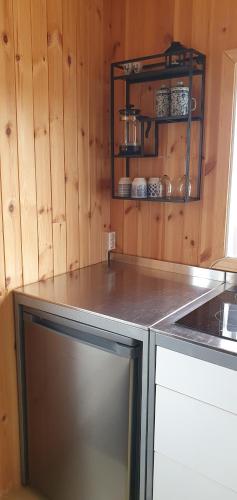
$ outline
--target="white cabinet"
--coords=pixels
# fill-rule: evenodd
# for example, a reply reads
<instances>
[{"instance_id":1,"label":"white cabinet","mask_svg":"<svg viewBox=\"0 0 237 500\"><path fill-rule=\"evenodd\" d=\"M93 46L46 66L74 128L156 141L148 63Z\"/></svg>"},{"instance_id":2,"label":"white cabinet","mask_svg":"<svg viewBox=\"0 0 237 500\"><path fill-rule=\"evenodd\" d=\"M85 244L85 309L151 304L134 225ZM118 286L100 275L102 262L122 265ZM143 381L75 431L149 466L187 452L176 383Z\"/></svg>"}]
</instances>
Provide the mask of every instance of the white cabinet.
<instances>
[{"instance_id":1,"label":"white cabinet","mask_svg":"<svg viewBox=\"0 0 237 500\"><path fill-rule=\"evenodd\" d=\"M161 454L155 453L154 462L154 492L153 496L154 500L237 500L237 493L226 488L216 482L212 481L188 467L185 466Z\"/></svg>"},{"instance_id":2,"label":"white cabinet","mask_svg":"<svg viewBox=\"0 0 237 500\"><path fill-rule=\"evenodd\" d=\"M156 384L169 388L173 390L200 400L209 403L218 407L237 414L237 372L233 370L204 361L170 350L161 347L157 347L156 364Z\"/></svg>"},{"instance_id":3,"label":"white cabinet","mask_svg":"<svg viewBox=\"0 0 237 500\"><path fill-rule=\"evenodd\" d=\"M221 367L162 348L157 347L156 398L154 455L154 500L237 500L237 372Z\"/></svg>"}]
</instances>

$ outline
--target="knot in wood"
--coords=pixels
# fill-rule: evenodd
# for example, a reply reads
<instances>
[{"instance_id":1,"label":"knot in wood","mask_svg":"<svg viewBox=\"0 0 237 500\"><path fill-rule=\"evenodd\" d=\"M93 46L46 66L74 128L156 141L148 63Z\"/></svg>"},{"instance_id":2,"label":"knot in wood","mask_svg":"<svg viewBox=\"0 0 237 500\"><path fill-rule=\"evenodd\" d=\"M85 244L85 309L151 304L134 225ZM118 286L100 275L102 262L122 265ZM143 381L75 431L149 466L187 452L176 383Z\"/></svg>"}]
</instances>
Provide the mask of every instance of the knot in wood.
<instances>
[{"instance_id":1,"label":"knot in wood","mask_svg":"<svg viewBox=\"0 0 237 500\"><path fill-rule=\"evenodd\" d=\"M8 42L8 37L6 33L3 33L2 39L3 39L4 44L7 44Z\"/></svg>"}]
</instances>

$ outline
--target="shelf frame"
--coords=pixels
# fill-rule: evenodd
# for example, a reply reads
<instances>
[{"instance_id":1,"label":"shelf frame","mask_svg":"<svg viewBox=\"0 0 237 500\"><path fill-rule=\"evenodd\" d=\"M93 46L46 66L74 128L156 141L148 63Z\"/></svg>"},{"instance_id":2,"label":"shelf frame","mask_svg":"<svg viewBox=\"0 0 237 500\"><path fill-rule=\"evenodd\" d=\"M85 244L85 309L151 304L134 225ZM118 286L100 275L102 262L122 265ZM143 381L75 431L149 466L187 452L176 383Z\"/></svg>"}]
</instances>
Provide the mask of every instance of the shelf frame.
<instances>
[{"instance_id":1,"label":"shelf frame","mask_svg":"<svg viewBox=\"0 0 237 500\"><path fill-rule=\"evenodd\" d=\"M124 201L142 202L146 202L171 203L188 203L192 202L199 201L199 197L188 197L186 200L186 197L172 197L168 198L164 197L158 198L147 198L149 197L144 198L126 197L122 197L116 194L111 197L114 199Z\"/></svg>"},{"instance_id":2,"label":"shelf frame","mask_svg":"<svg viewBox=\"0 0 237 500\"><path fill-rule=\"evenodd\" d=\"M206 60L206 56L197 50L192 48L188 49L184 47L180 46L182 49L175 52L170 52L170 49L160 54L155 54L143 57L115 62L111 64L111 161L112 199L133 200L135 198L121 198L116 195L114 182L115 180L115 161L125 160L126 164L126 176L128 177L130 173L130 160L137 158L153 158L158 156L158 143L159 127L165 124L176 123L186 123L186 154L185 171L186 179L185 194L184 198L178 198L140 199L136 201L147 201L185 203L200 200L201 192L201 180L203 153L204 129L205 78ZM155 142L154 153L144 153L144 143L141 155L123 155L115 153L114 140L114 122L115 118L114 103L115 85L117 81L123 81L125 84L125 98L126 108L130 103L130 85L147 82L184 77L188 77L189 92L188 115L176 117L169 116L164 118L156 117L150 117L150 120L155 122ZM199 143L198 154L196 195L193 199L189 197L190 166L191 146L191 126L194 121L199 122ZM201 79L200 90L200 113L196 116L192 111L192 98L193 78L199 75ZM143 71L138 73L124 74L124 64L136 63L134 62L143 62ZM173 56L177 56L183 61L182 64L167 67L167 57L171 62Z\"/></svg>"}]
</instances>

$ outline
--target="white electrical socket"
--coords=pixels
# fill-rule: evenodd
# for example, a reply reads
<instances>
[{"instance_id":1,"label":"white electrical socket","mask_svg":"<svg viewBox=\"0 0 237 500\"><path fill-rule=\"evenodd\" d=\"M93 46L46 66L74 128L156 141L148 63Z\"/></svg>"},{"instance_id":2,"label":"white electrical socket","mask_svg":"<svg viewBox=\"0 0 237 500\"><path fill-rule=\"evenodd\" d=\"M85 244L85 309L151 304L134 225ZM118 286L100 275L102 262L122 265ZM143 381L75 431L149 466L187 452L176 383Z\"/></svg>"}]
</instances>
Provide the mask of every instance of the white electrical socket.
<instances>
[{"instance_id":1,"label":"white electrical socket","mask_svg":"<svg viewBox=\"0 0 237 500\"><path fill-rule=\"evenodd\" d=\"M105 248L107 252L111 251L116 249L116 233L114 232L105 232Z\"/></svg>"}]
</instances>

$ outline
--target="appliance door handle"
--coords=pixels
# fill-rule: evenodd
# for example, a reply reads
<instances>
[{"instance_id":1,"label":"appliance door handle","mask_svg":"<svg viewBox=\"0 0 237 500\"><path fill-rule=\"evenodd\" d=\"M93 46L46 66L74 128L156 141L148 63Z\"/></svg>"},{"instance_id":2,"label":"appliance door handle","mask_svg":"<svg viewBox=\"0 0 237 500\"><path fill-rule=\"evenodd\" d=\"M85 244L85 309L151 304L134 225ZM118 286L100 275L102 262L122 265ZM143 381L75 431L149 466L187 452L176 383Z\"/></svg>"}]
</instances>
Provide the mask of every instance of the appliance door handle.
<instances>
[{"instance_id":1,"label":"appliance door handle","mask_svg":"<svg viewBox=\"0 0 237 500\"><path fill-rule=\"evenodd\" d=\"M77 329L64 326L49 320L41 318L38 316L30 313L24 312L23 318L24 322L30 323L39 327L67 337L69 336L80 342L90 345L124 358L133 359L137 358L141 356L141 347L137 345L133 347L108 338L110 333L102 330L84 325L80 328ZM110 336L113 336L112 331Z\"/></svg>"}]
</instances>

